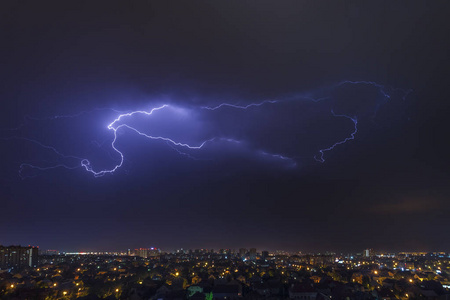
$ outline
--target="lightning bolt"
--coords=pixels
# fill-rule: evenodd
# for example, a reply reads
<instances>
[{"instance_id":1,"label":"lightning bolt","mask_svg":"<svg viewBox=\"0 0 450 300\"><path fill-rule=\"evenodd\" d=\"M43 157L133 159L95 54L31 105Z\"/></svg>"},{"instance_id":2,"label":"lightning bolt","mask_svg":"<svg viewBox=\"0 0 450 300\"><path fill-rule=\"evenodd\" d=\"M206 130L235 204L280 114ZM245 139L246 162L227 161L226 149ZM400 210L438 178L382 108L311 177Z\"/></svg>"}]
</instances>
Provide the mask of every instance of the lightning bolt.
<instances>
[{"instance_id":1,"label":"lightning bolt","mask_svg":"<svg viewBox=\"0 0 450 300\"><path fill-rule=\"evenodd\" d=\"M255 103L251 103L247 105L239 105L227 103L222 103L216 106L212 107L205 106L201 107L202 109L215 110L216 110L223 107L229 107L239 109L247 109L253 107L257 107L261 106L265 104L274 104L280 102L276 100L265 100L260 102Z\"/></svg>"},{"instance_id":2,"label":"lightning bolt","mask_svg":"<svg viewBox=\"0 0 450 300\"><path fill-rule=\"evenodd\" d=\"M106 127L113 132L114 137L111 146L116 153L120 155L120 160L113 168L106 170L95 171L88 159L81 159L81 166L87 171L91 173L96 177L102 176L109 173L110 174L114 172L123 165L124 159L124 154L116 147L117 135L118 130L122 128L128 129L133 132L148 139L165 141L173 147L180 154L193 158L192 156L177 149L174 147L181 147L193 150L197 150L203 148L208 143L216 141L223 141L237 143L242 143L239 141L228 138L221 138L215 137L204 141L196 145L178 142L170 138L161 136L155 136L147 134L127 124L121 123L123 119L131 117L138 114L150 116L155 112L170 107L167 103L159 107L154 108L149 111L144 111L142 110L121 114L112 122ZM281 159L288 159L282 156L277 157Z\"/></svg>"},{"instance_id":3,"label":"lightning bolt","mask_svg":"<svg viewBox=\"0 0 450 300\"><path fill-rule=\"evenodd\" d=\"M249 108L262 106L266 104L276 104L278 103L291 101L300 99L305 100L307 100L313 102L318 102L329 99L331 97L324 97L316 98L306 95L302 94L304 95L299 95L283 98L285 99L275 100L265 100L260 102L256 102L245 105L241 105L228 103L221 103L215 106L203 106L200 108L210 110L216 110L224 107L228 107L238 109L249 109Z\"/></svg>"},{"instance_id":4,"label":"lightning bolt","mask_svg":"<svg viewBox=\"0 0 450 300\"><path fill-rule=\"evenodd\" d=\"M270 157L277 159L283 160L288 162L290 167L293 168L297 167L297 163L293 158L289 157L279 154L274 154L263 151L260 151L262 155Z\"/></svg>"},{"instance_id":5,"label":"lightning bolt","mask_svg":"<svg viewBox=\"0 0 450 300\"><path fill-rule=\"evenodd\" d=\"M356 134L358 131L358 126L357 128L358 121L356 117L352 117L345 115L341 115L335 114L332 110L331 112L334 117L343 117L348 119L352 121L354 125L354 131L350 134L351 135L343 140L342 140L335 143L331 146L327 148L319 150L320 154L319 156L314 156L314 159L322 163L325 162L324 156L324 152L333 150L336 146L341 145L345 143L350 140L354 139Z\"/></svg>"},{"instance_id":6,"label":"lightning bolt","mask_svg":"<svg viewBox=\"0 0 450 300\"><path fill-rule=\"evenodd\" d=\"M28 168L43 171L59 168L64 168L72 170L80 167L95 177L99 177L113 173L123 166L125 157L123 152L117 148L116 144L119 131L127 130L147 139L163 141L178 153L191 159L200 160L185 151L199 150L211 143L218 142L224 142L240 144L245 142L230 138L220 137L214 137L195 144L184 143L165 136L151 135L141 131L125 122L137 115L141 115L150 117L156 112L170 108L169 103L147 110L139 110L128 112L123 112L109 108L99 108L89 111L84 111L71 115L59 115L48 118L37 118L27 117L24 123L15 128L3 129L3 131L17 131L22 128L30 121L54 120L64 118L75 118L99 110L110 110L118 113L117 117L107 125L107 129L112 132L111 148L119 157L118 161L110 169L96 170L89 159L73 155L68 155L63 153L52 146L44 144L36 140L23 137L11 137L2 139L21 139L32 143L55 154L61 160L74 160L75 164L69 164L59 161L50 166L39 166L29 163L24 163L20 164L19 174L22 179L30 176L24 175L24 170ZM299 96L289 97L279 100L266 100L243 105L227 103L221 103L215 106L201 106L200 109L209 110L216 110L227 108L242 110L247 110L265 105L274 105L279 103L301 99L317 103L330 99L330 96L314 97L314 93L307 93ZM401 93L403 101L412 90L407 90L396 88L390 88L372 81L342 81L330 87L333 89L347 85L368 85L377 88L383 98L389 100L393 92ZM314 156L315 160L322 163L325 162L324 154L349 141L354 140L358 130L358 120L357 116L349 116L345 114L335 114L332 109L331 114L337 118L346 118L352 121L354 129L349 136L342 140L336 142L329 147L318 150L319 154ZM297 163L296 159L279 153L271 153L261 149L254 149L255 152L265 157L270 157L279 160L288 162L291 167L296 167Z\"/></svg>"},{"instance_id":7,"label":"lightning bolt","mask_svg":"<svg viewBox=\"0 0 450 300\"><path fill-rule=\"evenodd\" d=\"M342 86L347 84L356 85L368 85L376 87L379 90L383 97L387 99L391 99L391 94L387 91L388 89L392 91L401 93L402 95L402 100L404 101L411 92L412 94L413 90L411 89L407 89L388 87L380 84L373 81L355 81L345 80L347 81L342 81L335 85L335 87L337 87Z\"/></svg>"},{"instance_id":8,"label":"lightning bolt","mask_svg":"<svg viewBox=\"0 0 450 300\"><path fill-rule=\"evenodd\" d=\"M73 159L79 161L83 160L80 157L72 155L67 155L60 152L55 147L44 144L34 139L27 138L14 136L15 137L3 138L1 139L6 140L23 140L35 144L44 149L48 150L52 152L59 157L65 159ZM59 163L55 165L44 167L37 166L29 163L21 163L19 167L19 176L23 179L30 176L23 175L23 171L27 168L36 169L42 171L44 171L58 168L63 167L67 169L73 170L78 168L81 166L78 164L73 166L69 166L66 164ZM52 163L51 161L47 163Z\"/></svg>"}]
</instances>

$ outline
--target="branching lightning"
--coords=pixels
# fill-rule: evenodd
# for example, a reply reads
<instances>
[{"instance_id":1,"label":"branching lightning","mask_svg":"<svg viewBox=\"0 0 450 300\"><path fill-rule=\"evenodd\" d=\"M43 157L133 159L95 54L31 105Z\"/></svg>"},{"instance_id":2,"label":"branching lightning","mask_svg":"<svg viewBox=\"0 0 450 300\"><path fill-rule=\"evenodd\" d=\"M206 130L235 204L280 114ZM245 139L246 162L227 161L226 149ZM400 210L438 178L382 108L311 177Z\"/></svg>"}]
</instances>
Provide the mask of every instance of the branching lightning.
<instances>
[{"instance_id":1,"label":"branching lightning","mask_svg":"<svg viewBox=\"0 0 450 300\"><path fill-rule=\"evenodd\" d=\"M239 105L227 103L222 103L218 105L213 107L204 106L201 108L211 110L216 110L223 107L229 107L239 109L247 109L253 107L257 107L261 106L265 104L274 104L280 102L276 100L265 100L257 103L251 103L247 105Z\"/></svg>"},{"instance_id":2,"label":"branching lightning","mask_svg":"<svg viewBox=\"0 0 450 300\"><path fill-rule=\"evenodd\" d=\"M242 145L247 144L246 141L237 140L230 137L224 137L218 136L195 143L180 142L168 136L152 135L141 131L127 123L127 120L132 120L134 116L139 115L151 118L155 112L164 110L172 106L168 104L164 104L148 111L144 110L139 110L128 112L122 112L112 109L108 109L118 113L117 117L105 127L112 132L112 139L110 143L112 150L118 155L118 160L112 168L98 170L94 167L89 159L73 155L64 154L55 147L40 142L34 139L18 136L3 138L5 140L18 139L30 142L46 150L50 151L60 159L50 166L39 166L26 162L20 164L19 175L23 178L31 176L23 174L26 168L42 171L59 168L74 169L81 168L97 177L113 173L123 166L125 155L116 145L118 138L118 132L133 132L146 139L164 141L179 154L195 160L204 160L194 156L189 152L199 150L214 142L219 142L234 143L238 145ZM331 114L337 118L345 118L349 120L353 123L353 130L347 137L332 144L326 148L316 150L320 153L313 156L315 160L322 163L325 162L324 156L326 152L331 151L340 145L344 144L351 140L354 140L358 132L358 117L345 114L336 114L331 109ZM401 93L403 101L412 90L407 90L395 88L390 88L371 81L343 81L336 84L328 89L335 89L347 85L367 85L377 88L382 98L389 100L392 96L392 92ZM197 109L214 111L226 108L241 110L249 110L253 108L268 105L275 105L282 102L293 101L293 97L280 100L268 100L242 105L227 103L223 103L213 106L202 106ZM253 149L253 154L258 154L262 157L269 157L278 160L288 162L290 167L296 167L298 164L296 159L280 153L274 153L261 149ZM3 129L3 131L17 131L26 126L28 122L34 121L53 120L64 118L75 118L85 114L91 113L93 111L84 111L71 115L61 115L48 118L35 118L27 117L24 123L15 128L7 129ZM319 97L313 97L314 93L310 93L305 96L294 97L314 103L330 100L330 96L317 95ZM67 160L71 160L74 162L67 165ZM103 108L94 110L105 110Z\"/></svg>"},{"instance_id":3,"label":"branching lightning","mask_svg":"<svg viewBox=\"0 0 450 300\"><path fill-rule=\"evenodd\" d=\"M336 114L332 111L330 112L336 117L343 117L348 119L352 121L354 125L354 131L350 134L351 135L343 140L342 140L335 143L331 146L327 148L319 150L320 154L320 155L313 156L315 160L321 162L321 163L325 162L324 156L324 152L333 150L336 146L341 145L345 143L350 140L354 139L356 134L358 131L358 121L356 117L352 117L345 115L340 115Z\"/></svg>"}]
</instances>

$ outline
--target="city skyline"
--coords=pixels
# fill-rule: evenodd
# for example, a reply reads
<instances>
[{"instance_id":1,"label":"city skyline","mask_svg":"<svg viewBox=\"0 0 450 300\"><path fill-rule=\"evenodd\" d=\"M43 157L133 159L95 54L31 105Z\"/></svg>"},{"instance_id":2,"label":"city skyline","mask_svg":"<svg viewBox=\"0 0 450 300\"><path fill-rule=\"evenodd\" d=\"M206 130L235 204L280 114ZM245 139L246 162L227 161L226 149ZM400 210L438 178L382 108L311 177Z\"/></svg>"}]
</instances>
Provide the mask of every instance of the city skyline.
<instances>
[{"instance_id":1,"label":"city skyline","mask_svg":"<svg viewBox=\"0 0 450 300\"><path fill-rule=\"evenodd\" d=\"M28 258L29 247L0 247L0 252L8 254L0 259L0 297L6 299L24 299L30 297L49 299L166 299L215 300L238 299L297 299L322 300L363 298L373 300L446 299L450 294L450 253L417 253L379 254L368 248L356 255L345 255L333 253L315 254L291 254L283 252L271 253L264 251L258 252L256 248L246 249L242 248L235 252L224 250L214 252L206 250L184 251L165 253L155 249L136 249L124 254L104 253L82 254L75 253L58 255L54 253L40 254L37 260Z\"/></svg>"},{"instance_id":2,"label":"city skyline","mask_svg":"<svg viewBox=\"0 0 450 300\"><path fill-rule=\"evenodd\" d=\"M155 251L159 253L184 253L186 254L199 252L204 253L227 253L236 254L245 251L246 253L253 249L259 253L266 252L273 254L278 254L285 253L291 255L299 254L300 255L326 254L333 255L354 255L369 256L367 253L371 253L370 256L381 256L385 255L406 254L423 255L441 253L445 254L450 252L442 250L435 250L431 251L414 249L404 249L395 251L387 249L378 249L375 247L360 249L354 249L348 252L331 249L319 251L319 250L306 251L299 249L292 250L277 248L271 248L245 247L241 246L237 247L201 247L189 248L183 247L175 248L153 247L149 246L131 247L123 247L119 249L66 249L59 249L55 248L51 249L42 248L37 245L0 245L3 247L20 247L37 248L41 255L49 254L52 255L63 255L68 254L72 255L95 254L114 254L129 255L130 251Z\"/></svg>"}]
</instances>

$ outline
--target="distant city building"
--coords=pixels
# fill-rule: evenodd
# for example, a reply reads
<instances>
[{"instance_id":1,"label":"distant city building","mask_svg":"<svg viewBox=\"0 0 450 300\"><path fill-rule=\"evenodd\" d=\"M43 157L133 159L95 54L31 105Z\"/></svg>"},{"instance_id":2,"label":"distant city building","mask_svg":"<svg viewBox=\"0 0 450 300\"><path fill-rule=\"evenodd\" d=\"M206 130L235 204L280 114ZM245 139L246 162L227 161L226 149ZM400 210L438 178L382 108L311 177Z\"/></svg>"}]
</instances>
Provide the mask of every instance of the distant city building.
<instances>
[{"instance_id":1,"label":"distant city building","mask_svg":"<svg viewBox=\"0 0 450 300\"><path fill-rule=\"evenodd\" d=\"M18 246L0 246L0 268L4 269L8 268L17 267L23 267L27 266L30 267L35 267L38 262L38 247L34 247L30 246L26 247Z\"/></svg>"},{"instance_id":2,"label":"distant city building","mask_svg":"<svg viewBox=\"0 0 450 300\"><path fill-rule=\"evenodd\" d=\"M371 249L365 249L363 252L363 256L365 257L369 257L373 256L373 250Z\"/></svg>"},{"instance_id":3,"label":"distant city building","mask_svg":"<svg viewBox=\"0 0 450 300\"><path fill-rule=\"evenodd\" d=\"M330 255L321 254L317 254L315 255L306 255L299 257L298 261L304 263L312 265L315 265L326 266L333 263L335 260L334 256Z\"/></svg>"},{"instance_id":4,"label":"distant city building","mask_svg":"<svg viewBox=\"0 0 450 300\"><path fill-rule=\"evenodd\" d=\"M269 252L267 251L262 251L261 255L262 253L262 259L264 259L264 260L268 258L269 256Z\"/></svg>"},{"instance_id":5,"label":"distant city building","mask_svg":"<svg viewBox=\"0 0 450 300\"><path fill-rule=\"evenodd\" d=\"M155 257L159 256L161 252L160 249L156 248L138 248L140 249L135 249L133 253L135 257L136 256L144 258Z\"/></svg>"},{"instance_id":6,"label":"distant city building","mask_svg":"<svg viewBox=\"0 0 450 300\"><path fill-rule=\"evenodd\" d=\"M57 250L53 250L47 249L49 250L42 251L41 254L44 255L59 255L59 251Z\"/></svg>"},{"instance_id":7,"label":"distant city building","mask_svg":"<svg viewBox=\"0 0 450 300\"><path fill-rule=\"evenodd\" d=\"M239 256L240 258L244 258L246 255L247 251L248 250L244 248L240 248L239 251Z\"/></svg>"},{"instance_id":8,"label":"distant city building","mask_svg":"<svg viewBox=\"0 0 450 300\"><path fill-rule=\"evenodd\" d=\"M249 256L250 260L256 260L256 254L257 256L256 248L251 248L249 252Z\"/></svg>"}]
</instances>

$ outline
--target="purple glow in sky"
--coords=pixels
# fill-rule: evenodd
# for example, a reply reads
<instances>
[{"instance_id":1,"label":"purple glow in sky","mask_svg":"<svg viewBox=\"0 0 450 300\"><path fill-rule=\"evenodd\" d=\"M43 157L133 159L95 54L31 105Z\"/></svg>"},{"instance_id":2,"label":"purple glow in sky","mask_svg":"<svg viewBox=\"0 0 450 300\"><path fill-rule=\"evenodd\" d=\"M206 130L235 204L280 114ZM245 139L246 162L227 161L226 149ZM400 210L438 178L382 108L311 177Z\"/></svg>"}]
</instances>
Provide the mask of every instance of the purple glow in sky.
<instances>
[{"instance_id":1,"label":"purple glow in sky","mask_svg":"<svg viewBox=\"0 0 450 300\"><path fill-rule=\"evenodd\" d=\"M22 178L30 177L30 170L45 171L58 168L75 169L80 167L97 177L114 173L123 166L127 154L117 143L121 136L135 134L142 138L166 143L177 152L189 158L211 160L219 157L211 152L223 152L224 144L232 143L238 152L249 154L263 161L268 159L290 169L305 163L306 157L313 157L316 161L325 162L325 153L333 150L337 147L355 139L358 132L358 117L364 122L375 115L381 104L392 99L388 90L396 91L374 82L364 81L344 81L306 96L286 97L279 100L267 100L249 103L222 103L211 106L191 107L183 107L177 104L163 104L147 110L136 110L122 113L113 109L98 109L66 116L54 116L42 119L32 118L11 132L15 133L28 126L36 128L40 122L47 122L51 126L57 126L57 120L70 119L77 123L80 116L87 115L94 119L98 117L96 113L105 111L117 113L116 117L105 127L112 135L108 144L113 151L109 151L109 167L98 167L90 158L79 155L66 154L54 144L49 145L32 137L13 135L5 138L27 141L51 152L57 158L53 163L44 160L40 163L25 162L21 163L19 173ZM404 99L410 91L396 89L401 91L400 97ZM215 151L211 144L223 145ZM355 95L354 87L364 89ZM77 153L77 148L73 147L69 153ZM106 144L95 142L101 149ZM69 131L65 136L75 138ZM334 113L336 107L341 113ZM349 111L350 116L344 112Z\"/></svg>"}]
</instances>

